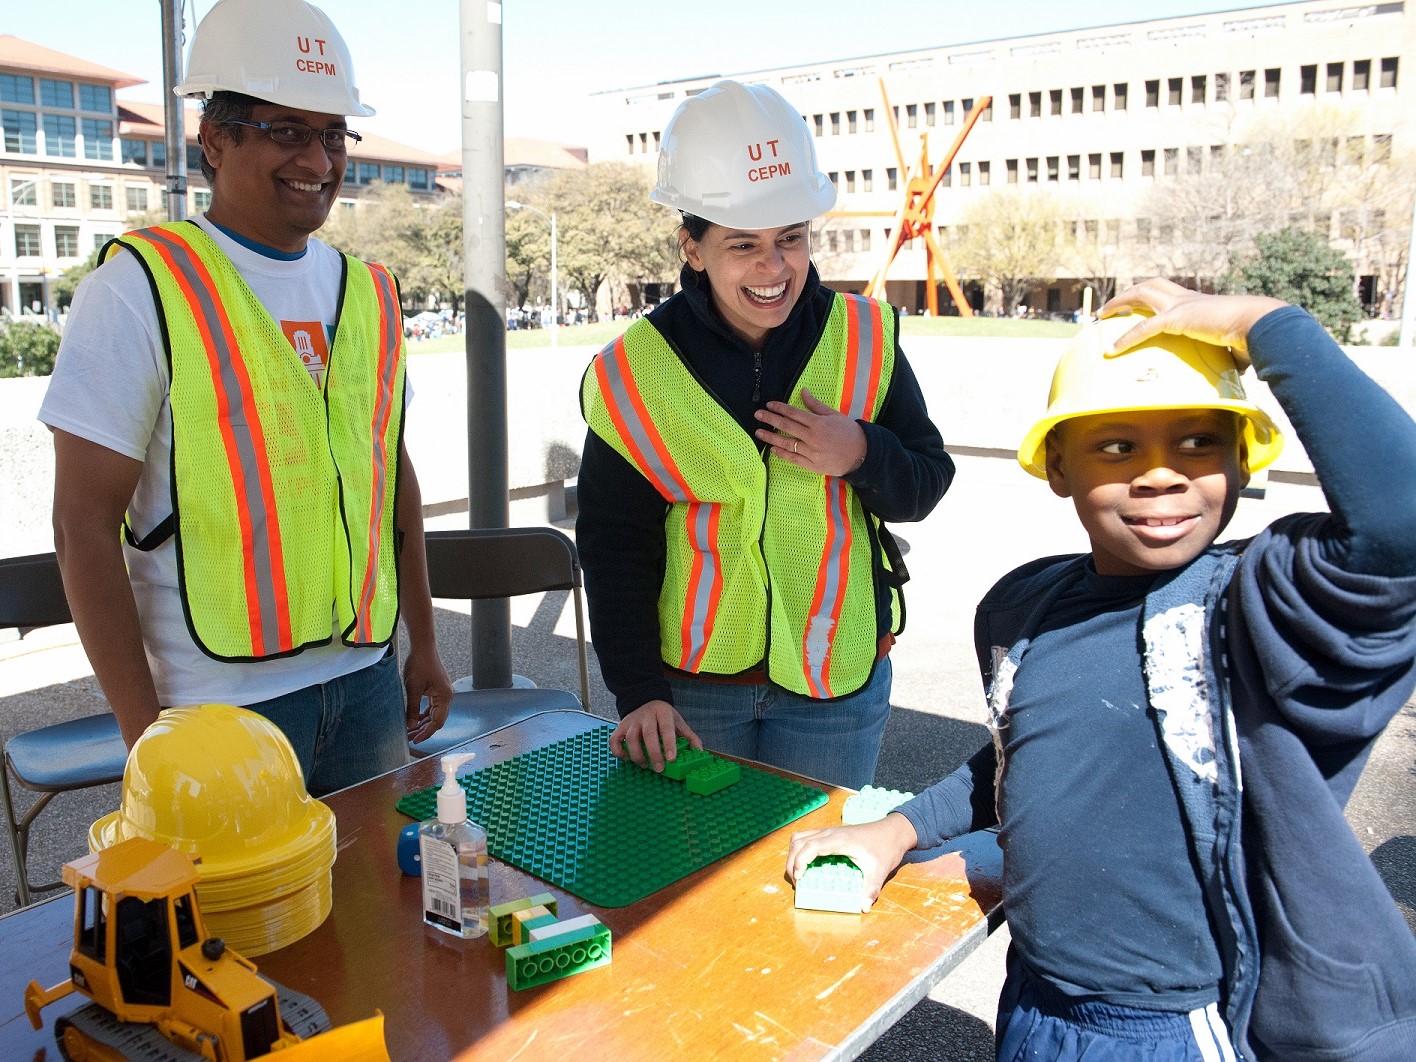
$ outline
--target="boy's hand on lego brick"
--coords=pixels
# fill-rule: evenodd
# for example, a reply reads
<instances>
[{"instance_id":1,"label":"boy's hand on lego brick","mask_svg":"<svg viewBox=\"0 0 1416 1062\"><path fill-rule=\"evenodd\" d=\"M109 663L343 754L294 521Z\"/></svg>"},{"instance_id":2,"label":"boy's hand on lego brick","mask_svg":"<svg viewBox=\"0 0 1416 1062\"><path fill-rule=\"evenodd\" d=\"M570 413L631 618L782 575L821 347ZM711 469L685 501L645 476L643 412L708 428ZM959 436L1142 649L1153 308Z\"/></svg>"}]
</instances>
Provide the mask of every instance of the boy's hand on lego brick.
<instances>
[{"instance_id":1,"label":"boy's hand on lego brick","mask_svg":"<svg viewBox=\"0 0 1416 1062\"><path fill-rule=\"evenodd\" d=\"M803 387L801 394L806 410L781 402L768 402L766 408L755 412L756 419L770 427L756 430L757 439L770 445L776 457L818 474L840 477L856 470L865 460L867 449L865 433L857 422L820 400Z\"/></svg>"},{"instance_id":2,"label":"boy's hand on lego brick","mask_svg":"<svg viewBox=\"0 0 1416 1062\"><path fill-rule=\"evenodd\" d=\"M880 820L855 826L840 826L794 833L790 840L786 868L788 878L795 884L799 876L815 858L825 855L845 855L855 862L864 875L862 911L869 910L879 895L885 881L900 863L904 856L917 842L917 836L911 823L902 815L893 813Z\"/></svg>"},{"instance_id":3,"label":"boy's hand on lego brick","mask_svg":"<svg viewBox=\"0 0 1416 1062\"><path fill-rule=\"evenodd\" d=\"M702 742L672 706L663 700L654 700L646 703L624 717L609 737L610 750L616 758L630 760L640 767L648 767L657 772L662 772L666 760L672 761L676 757L678 736L682 735L689 740L691 747L701 750Z\"/></svg>"},{"instance_id":4,"label":"boy's hand on lego brick","mask_svg":"<svg viewBox=\"0 0 1416 1062\"><path fill-rule=\"evenodd\" d=\"M1097 313L1103 318L1116 316L1126 311L1151 312L1154 316L1138 317L1136 325L1117 339L1112 354L1122 354L1158 334L1184 335L1209 344L1230 348L1241 371L1248 366L1247 337L1252 326L1266 314L1287 304L1275 298L1253 295L1214 295L1197 292L1163 278L1153 278L1130 287L1105 303Z\"/></svg>"}]
</instances>

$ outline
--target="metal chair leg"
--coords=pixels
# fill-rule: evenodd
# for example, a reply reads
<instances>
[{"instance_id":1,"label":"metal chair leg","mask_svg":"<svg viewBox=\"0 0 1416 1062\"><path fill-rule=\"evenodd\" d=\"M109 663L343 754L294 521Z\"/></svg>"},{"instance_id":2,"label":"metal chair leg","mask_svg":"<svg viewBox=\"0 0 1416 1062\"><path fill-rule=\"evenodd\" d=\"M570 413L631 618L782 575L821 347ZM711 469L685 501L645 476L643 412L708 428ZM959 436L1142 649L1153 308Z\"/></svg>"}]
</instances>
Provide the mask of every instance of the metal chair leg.
<instances>
[{"instance_id":1,"label":"metal chair leg","mask_svg":"<svg viewBox=\"0 0 1416 1062\"><path fill-rule=\"evenodd\" d=\"M2 795L7 828L11 844L16 876L16 899L19 906L27 906L30 902L27 874L27 824L23 828L16 819L9 781L8 761L0 762L0 797Z\"/></svg>"}]
</instances>

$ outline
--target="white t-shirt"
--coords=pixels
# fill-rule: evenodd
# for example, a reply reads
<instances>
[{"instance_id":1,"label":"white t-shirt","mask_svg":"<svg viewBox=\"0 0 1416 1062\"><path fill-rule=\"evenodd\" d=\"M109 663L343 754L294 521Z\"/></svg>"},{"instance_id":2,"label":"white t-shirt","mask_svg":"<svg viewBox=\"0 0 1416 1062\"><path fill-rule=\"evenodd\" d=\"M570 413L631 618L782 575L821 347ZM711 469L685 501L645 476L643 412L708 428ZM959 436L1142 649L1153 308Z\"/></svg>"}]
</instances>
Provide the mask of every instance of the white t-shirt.
<instances>
[{"instance_id":1,"label":"white t-shirt","mask_svg":"<svg viewBox=\"0 0 1416 1062\"><path fill-rule=\"evenodd\" d=\"M139 540L172 513L170 471L172 431L169 376L156 307L147 277L133 252L118 253L77 287L52 378L38 417L42 422L144 463L129 510L129 520ZM218 661L201 652L190 635L181 606L174 538L148 553L123 546L158 700L165 706L212 702L248 705L345 675L376 662L385 652L380 648L350 648L342 645L332 617L332 642L286 658L237 664ZM310 238L305 254L294 260L274 259L237 243L202 217L194 219L232 261L250 288L301 354L317 383L321 385L336 317L341 269L340 254L321 242Z\"/></svg>"}]
</instances>

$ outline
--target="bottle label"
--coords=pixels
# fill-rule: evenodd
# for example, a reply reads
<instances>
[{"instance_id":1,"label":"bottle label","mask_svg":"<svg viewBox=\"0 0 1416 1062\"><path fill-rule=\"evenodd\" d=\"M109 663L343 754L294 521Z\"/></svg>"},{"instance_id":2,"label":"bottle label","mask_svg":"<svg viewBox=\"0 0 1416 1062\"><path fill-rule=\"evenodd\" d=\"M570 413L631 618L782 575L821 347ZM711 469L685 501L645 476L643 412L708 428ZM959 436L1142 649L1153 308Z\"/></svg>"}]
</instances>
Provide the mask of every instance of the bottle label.
<instances>
[{"instance_id":1,"label":"bottle label","mask_svg":"<svg viewBox=\"0 0 1416 1062\"><path fill-rule=\"evenodd\" d=\"M463 928L460 916L459 895L459 867L457 853L453 845L425 836L420 836L420 852L422 864L422 890L425 921L460 934Z\"/></svg>"}]
</instances>

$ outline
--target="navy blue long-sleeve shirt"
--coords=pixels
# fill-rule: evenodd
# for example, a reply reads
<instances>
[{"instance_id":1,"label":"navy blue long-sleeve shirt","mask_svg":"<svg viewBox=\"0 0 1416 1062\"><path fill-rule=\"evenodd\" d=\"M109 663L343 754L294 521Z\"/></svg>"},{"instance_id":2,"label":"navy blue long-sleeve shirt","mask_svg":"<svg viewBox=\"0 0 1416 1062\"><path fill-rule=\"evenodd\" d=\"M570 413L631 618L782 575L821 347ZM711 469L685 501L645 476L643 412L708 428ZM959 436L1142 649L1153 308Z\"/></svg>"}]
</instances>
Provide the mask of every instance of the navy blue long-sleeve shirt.
<instances>
[{"instance_id":1,"label":"navy blue long-sleeve shirt","mask_svg":"<svg viewBox=\"0 0 1416 1062\"><path fill-rule=\"evenodd\" d=\"M1238 984L1235 968L1226 968L1221 997L1253 992L1252 1018L1238 1034L1263 1058L1389 1058L1416 1033L1416 945L1341 814L1378 734L1411 692L1416 665L1416 425L1391 397L1354 365L1306 313L1290 306L1265 315L1248 336L1251 360L1290 418L1316 469L1331 512L1284 517L1248 544L1227 593L1223 672L1227 674L1243 782L1243 852L1262 968L1257 983ZM1175 874L1191 858L1176 838L1169 785L1146 757L1144 729L1118 734L1105 714L1127 715L1144 689L1135 619L1114 623L1110 649L1094 647L1083 691L1092 725L1068 731L1061 725L1076 704L1057 705L1055 719L1025 720L1051 696L1066 696L1066 678L1033 667L1050 631L1086 621L1075 600L1073 616L1047 616L1014 679L1009 712L1019 709L1017 733L1005 732L1004 818L1032 816L1032 823L1004 822L1005 906L1030 963L1059 987L1138 1004L1150 992L1164 1005L1183 1006L1192 978L1213 968L1216 953L1194 934L1201 915L1224 921L1230 912L1196 906L1194 893ZM921 849L995 822L995 753L992 745L901 810L915 827ZM981 670L990 682L994 646L1010 644L1034 598L1015 593L1052 566L1037 561L1003 578L979 606L975 635ZM1049 769L1080 758L1103 770L1111 757L1137 763L1138 788L1106 809L1107 793L1131 782L1123 772L1099 788L1085 770L1075 800ZM1131 610L1124 587L1112 605L1094 593L1091 615ZM1136 938L1113 930L1138 912L1143 921ZM1062 872L1074 858L1083 873Z\"/></svg>"},{"instance_id":2,"label":"navy blue long-sleeve shirt","mask_svg":"<svg viewBox=\"0 0 1416 1062\"><path fill-rule=\"evenodd\" d=\"M669 507L651 484L610 445L588 430L578 480L577 544L584 570L593 640L603 676L622 716L653 699L673 701L660 653L658 600L665 570L664 520ZM803 292L786 321L770 333L760 354L729 329L712 306L706 275L684 267L681 290L648 317L702 384L750 435L761 425L753 415L770 401L786 401L825 329L835 293L821 284L813 265ZM934 508L953 480L954 466L927 411L919 384L897 343L893 376L877 422L858 422L866 433L867 453L861 467L844 477L868 510L887 523L920 520ZM878 614L888 625L888 587L877 586Z\"/></svg>"}]
</instances>

